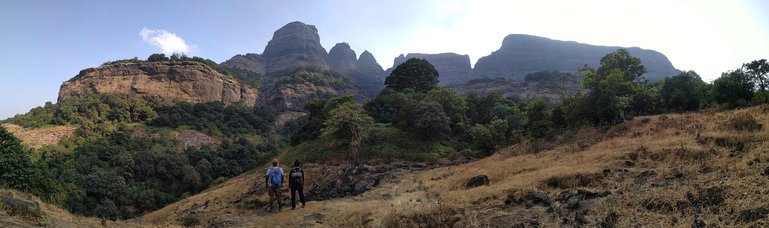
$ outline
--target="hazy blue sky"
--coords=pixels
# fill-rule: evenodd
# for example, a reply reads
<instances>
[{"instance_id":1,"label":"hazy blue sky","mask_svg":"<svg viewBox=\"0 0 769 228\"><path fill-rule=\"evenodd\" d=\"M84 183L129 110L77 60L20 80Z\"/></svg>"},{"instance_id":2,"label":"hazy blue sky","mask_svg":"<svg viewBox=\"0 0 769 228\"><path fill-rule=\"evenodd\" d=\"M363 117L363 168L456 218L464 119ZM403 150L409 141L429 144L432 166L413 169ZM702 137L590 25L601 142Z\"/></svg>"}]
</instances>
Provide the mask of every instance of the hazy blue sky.
<instances>
[{"instance_id":1,"label":"hazy blue sky","mask_svg":"<svg viewBox=\"0 0 769 228\"><path fill-rule=\"evenodd\" d=\"M452 52L470 55L473 62L499 48L505 35L514 33L529 34L598 45L631 46L657 50L667 55L677 69L697 71L707 81L712 81L724 71L735 69L745 62L769 56L769 1L546 1L514 1L452 0L430 1L299 1L110 1L96 0L74 1L0 0L0 120L24 112L47 101L56 101L59 85L85 68L97 66L106 61L136 57L145 58L151 53L179 51L221 62L239 53L261 53L275 30L292 21L301 21L318 27L323 46L328 50L337 42L348 42L358 55L364 50L370 50L384 68L390 67L394 57L402 53L416 52L429 53Z\"/></svg>"}]
</instances>

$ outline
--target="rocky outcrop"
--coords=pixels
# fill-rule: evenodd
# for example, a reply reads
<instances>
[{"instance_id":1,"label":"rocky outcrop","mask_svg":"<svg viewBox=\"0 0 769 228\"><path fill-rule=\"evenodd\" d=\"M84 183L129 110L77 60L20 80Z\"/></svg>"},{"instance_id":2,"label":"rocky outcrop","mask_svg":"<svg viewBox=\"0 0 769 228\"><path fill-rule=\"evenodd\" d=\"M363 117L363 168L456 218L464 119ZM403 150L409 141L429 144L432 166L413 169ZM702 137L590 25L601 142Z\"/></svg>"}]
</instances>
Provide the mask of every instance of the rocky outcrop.
<instances>
[{"instance_id":1,"label":"rocky outcrop","mask_svg":"<svg viewBox=\"0 0 769 228\"><path fill-rule=\"evenodd\" d=\"M320 39L316 27L312 25L308 25L298 21L289 23L276 31L264 50L262 56L266 63L266 74L279 74L285 71L300 67L315 67L323 69L329 68L326 59L327 52L320 43Z\"/></svg>"},{"instance_id":2,"label":"rocky outcrop","mask_svg":"<svg viewBox=\"0 0 769 228\"><path fill-rule=\"evenodd\" d=\"M202 63L190 61L181 61L177 62L165 61L161 62L117 63L83 70L76 76L62 84L59 93L59 102L64 101L70 98L92 94L116 94L130 96L155 97L165 98L173 100L193 102L208 102L219 101L227 105L237 102L242 102L247 105L252 106L256 104L259 95L256 89L242 84L238 81L228 76L221 74L214 69Z\"/></svg>"},{"instance_id":3,"label":"rocky outcrop","mask_svg":"<svg viewBox=\"0 0 769 228\"><path fill-rule=\"evenodd\" d=\"M381 66L370 52L366 50L362 53L358 59L358 66L359 72L363 75L369 76L373 78L378 78L385 79L385 72Z\"/></svg>"},{"instance_id":4,"label":"rocky outcrop","mask_svg":"<svg viewBox=\"0 0 769 228\"><path fill-rule=\"evenodd\" d=\"M569 41L562 41L529 35L514 34L506 36L500 49L485 57L480 58L473 69L482 77L494 78L499 77L520 80L527 74L539 71L550 71L573 72L585 64L594 67L598 67L601 57L622 47L597 46ZM656 81L680 73L664 55L656 51L633 47L627 49L632 56L640 58L648 73L644 74L645 78L651 81Z\"/></svg>"},{"instance_id":5,"label":"rocky outcrop","mask_svg":"<svg viewBox=\"0 0 769 228\"><path fill-rule=\"evenodd\" d=\"M332 47L327 57L327 61L330 67L336 71L343 74L349 75L358 73L358 61L356 58L356 54L347 43L339 43Z\"/></svg>"},{"instance_id":6,"label":"rocky outcrop","mask_svg":"<svg viewBox=\"0 0 769 228\"><path fill-rule=\"evenodd\" d=\"M400 64L411 58L425 59L433 65L439 73L439 86L457 85L462 84L475 78L477 78L471 67L470 59L468 55L461 55L453 53L430 54L410 53L407 56L401 55L395 58L393 67L387 70L385 74L388 75Z\"/></svg>"},{"instance_id":7,"label":"rocky outcrop","mask_svg":"<svg viewBox=\"0 0 769 228\"><path fill-rule=\"evenodd\" d=\"M220 64L222 66L228 68L232 68L245 70L257 73L264 75L266 72L266 65L263 57L257 54L250 53L243 55L237 55L226 61Z\"/></svg>"}]
</instances>

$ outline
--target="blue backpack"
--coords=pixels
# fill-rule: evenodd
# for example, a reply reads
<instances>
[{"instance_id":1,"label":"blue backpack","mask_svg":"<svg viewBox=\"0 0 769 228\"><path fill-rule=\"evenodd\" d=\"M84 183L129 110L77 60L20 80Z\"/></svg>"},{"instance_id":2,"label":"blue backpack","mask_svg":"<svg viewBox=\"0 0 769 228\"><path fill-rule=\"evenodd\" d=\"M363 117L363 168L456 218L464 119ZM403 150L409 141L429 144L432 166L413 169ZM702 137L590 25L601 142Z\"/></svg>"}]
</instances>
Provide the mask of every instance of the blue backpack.
<instances>
[{"instance_id":1,"label":"blue backpack","mask_svg":"<svg viewBox=\"0 0 769 228\"><path fill-rule=\"evenodd\" d=\"M275 186L282 186L282 174L283 176L282 169L279 167L271 167L270 170L270 180L272 185Z\"/></svg>"}]
</instances>

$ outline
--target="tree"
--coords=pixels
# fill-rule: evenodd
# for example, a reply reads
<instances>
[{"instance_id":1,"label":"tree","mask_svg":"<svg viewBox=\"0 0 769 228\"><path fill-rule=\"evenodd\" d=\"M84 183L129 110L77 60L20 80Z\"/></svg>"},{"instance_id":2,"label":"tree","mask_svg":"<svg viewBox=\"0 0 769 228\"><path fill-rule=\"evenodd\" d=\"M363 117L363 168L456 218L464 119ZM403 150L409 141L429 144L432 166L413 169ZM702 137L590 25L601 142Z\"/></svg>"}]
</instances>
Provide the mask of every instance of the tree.
<instances>
[{"instance_id":1,"label":"tree","mask_svg":"<svg viewBox=\"0 0 769 228\"><path fill-rule=\"evenodd\" d=\"M456 91L450 88L438 88L430 91L425 97L425 101L430 102L434 102L440 105L443 109L443 110L449 117L451 119L452 125L463 122L466 120L467 105L465 101L462 97L458 95Z\"/></svg>"},{"instance_id":2,"label":"tree","mask_svg":"<svg viewBox=\"0 0 769 228\"><path fill-rule=\"evenodd\" d=\"M414 89L416 92L425 93L437 87L439 73L429 61L422 59L412 58L397 66L390 75L386 78L385 83L386 88L390 88L398 91L402 91L409 88Z\"/></svg>"},{"instance_id":3,"label":"tree","mask_svg":"<svg viewBox=\"0 0 769 228\"><path fill-rule=\"evenodd\" d=\"M711 94L713 101L729 107L747 106L753 97L753 92L755 85L751 79L750 75L749 75L740 69L737 70L723 73L722 76L714 81L712 87Z\"/></svg>"},{"instance_id":4,"label":"tree","mask_svg":"<svg viewBox=\"0 0 769 228\"><path fill-rule=\"evenodd\" d=\"M628 52L624 49L619 49L616 51L608 54L601 59L601 64L597 69L593 69L586 65L578 70L584 76L581 82L581 86L586 89L590 90L579 104L588 106L580 110L587 112L580 115L591 120L595 125L610 124L614 124L620 122L623 116L631 113L633 109L633 95L639 92L639 84L641 81L641 76L646 72L645 68L641 63L640 59L630 56Z\"/></svg>"},{"instance_id":5,"label":"tree","mask_svg":"<svg viewBox=\"0 0 769 228\"><path fill-rule=\"evenodd\" d=\"M165 54L159 53L155 53L157 54L153 54L148 57L147 61L151 62L162 61L170 61L170 58L166 57Z\"/></svg>"},{"instance_id":6,"label":"tree","mask_svg":"<svg viewBox=\"0 0 769 228\"><path fill-rule=\"evenodd\" d=\"M372 118L366 115L365 111L359 103L351 102L347 102L341 104L329 111L329 115L327 119L324 123L324 128L322 129L323 135L340 141L342 145L347 145L349 149L348 158L355 159L358 157L358 151L360 144L364 139L366 135L366 132L374 122Z\"/></svg>"},{"instance_id":7,"label":"tree","mask_svg":"<svg viewBox=\"0 0 769 228\"><path fill-rule=\"evenodd\" d=\"M475 124L470 130L472 138L473 146L477 149L489 154L496 150L500 145L505 145L507 141L506 132L508 131L507 127L508 125L507 121L495 117L491 120L489 124Z\"/></svg>"},{"instance_id":8,"label":"tree","mask_svg":"<svg viewBox=\"0 0 769 228\"><path fill-rule=\"evenodd\" d=\"M744 63L743 67L746 73L750 75L755 84L758 85L760 91L765 91L769 85L769 79L767 78L769 75L769 64L765 58L760 60L755 60L749 63Z\"/></svg>"},{"instance_id":9,"label":"tree","mask_svg":"<svg viewBox=\"0 0 769 228\"><path fill-rule=\"evenodd\" d=\"M629 53L626 49L620 48L613 52L608 54L601 58L599 67L596 73L600 77L605 77L612 73L615 70L622 72L624 81L639 82L643 74L647 72L640 59L632 56Z\"/></svg>"},{"instance_id":10,"label":"tree","mask_svg":"<svg viewBox=\"0 0 769 228\"><path fill-rule=\"evenodd\" d=\"M28 151L23 148L19 139L14 136L4 128L0 126L0 183L4 184L8 187L25 191L33 191L35 183L34 177L35 171Z\"/></svg>"},{"instance_id":11,"label":"tree","mask_svg":"<svg viewBox=\"0 0 769 228\"><path fill-rule=\"evenodd\" d=\"M678 111L692 111L700 109L702 99L704 83L696 72L692 71L688 71L686 72L682 72L674 77L666 78L662 83L661 96L665 105L669 110Z\"/></svg>"},{"instance_id":12,"label":"tree","mask_svg":"<svg viewBox=\"0 0 769 228\"><path fill-rule=\"evenodd\" d=\"M550 129L552 124L550 121L550 112L543 98L538 98L528 102L526 106L525 117L525 125L530 135L537 138L542 137L549 135Z\"/></svg>"},{"instance_id":13,"label":"tree","mask_svg":"<svg viewBox=\"0 0 769 228\"><path fill-rule=\"evenodd\" d=\"M443 110L440 104L433 102L424 102L423 100L415 111L413 128L416 133L423 138L427 139L440 140L451 133L451 120L447 114Z\"/></svg>"}]
</instances>

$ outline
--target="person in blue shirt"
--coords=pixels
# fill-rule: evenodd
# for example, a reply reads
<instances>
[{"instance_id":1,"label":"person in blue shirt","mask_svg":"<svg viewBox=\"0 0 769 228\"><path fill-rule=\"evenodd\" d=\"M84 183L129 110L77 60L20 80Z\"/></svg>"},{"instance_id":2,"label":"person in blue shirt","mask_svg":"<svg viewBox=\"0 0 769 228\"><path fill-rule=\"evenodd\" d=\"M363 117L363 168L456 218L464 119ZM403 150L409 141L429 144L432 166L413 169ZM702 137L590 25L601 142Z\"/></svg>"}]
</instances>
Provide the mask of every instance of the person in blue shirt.
<instances>
[{"instance_id":1,"label":"person in blue shirt","mask_svg":"<svg viewBox=\"0 0 769 228\"><path fill-rule=\"evenodd\" d=\"M272 167L268 168L265 178L268 194L270 198L269 205L271 211L273 211L273 202L277 201L278 211L282 210L282 200L281 189L283 181L283 171L279 164L277 159L272 160Z\"/></svg>"}]
</instances>

